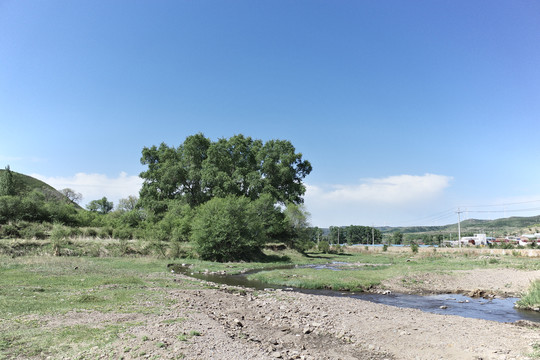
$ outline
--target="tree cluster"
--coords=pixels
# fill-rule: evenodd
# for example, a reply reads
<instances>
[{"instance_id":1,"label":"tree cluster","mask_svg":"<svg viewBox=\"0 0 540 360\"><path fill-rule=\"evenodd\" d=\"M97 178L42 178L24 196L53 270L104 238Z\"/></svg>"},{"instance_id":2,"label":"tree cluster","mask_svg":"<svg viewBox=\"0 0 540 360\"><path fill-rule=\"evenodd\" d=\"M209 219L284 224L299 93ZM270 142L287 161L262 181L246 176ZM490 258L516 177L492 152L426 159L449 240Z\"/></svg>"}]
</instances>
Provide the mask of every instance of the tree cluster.
<instances>
[{"instance_id":1,"label":"tree cluster","mask_svg":"<svg viewBox=\"0 0 540 360\"><path fill-rule=\"evenodd\" d=\"M302 181L312 170L310 163L302 158L289 141L279 140L262 141L239 135L213 142L200 133L189 137L178 147L170 147L165 144L143 149L141 163L149 168L140 174L144 181L140 194L140 206L147 211L156 226L162 230L157 232L176 240L192 240L199 254L203 259L225 261L254 258L259 255L263 244L272 240L285 242L292 247L302 250L309 239L307 233L307 214L301 206L305 189Z\"/></svg>"},{"instance_id":2,"label":"tree cluster","mask_svg":"<svg viewBox=\"0 0 540 360\"><path fill-rule=\"evenodd\" d=\"M283 204L290 203L298 204L303 202L305 187L301 181L313 170L310 163L302 158L302 153L296 153L292 144L285 140L271 140L266 142L239 135L213 142L202 134L190 135L179 147L170 147L163 143L159 146L145 147L142 152L141 164L148 166L148 170L139 174L144 181L140 195L141 205L157 214L164 213L170 200L179 200L194 208L216 197L223 198L228 196L245 197L253 201L264 195L269 195L275 202Z\"/></svg>"},{"instance_id":3,"label":"tree cluster","mask_svg":"<svg viewBox=\"0 0 540 360\"><path fill-rule=\"evenodd\" d=\"M373 227L365 226L353 225L342 227L332 226L329 228L328 241L333 244L373 244L371 243L380 244L382 241L382 233L377 229Z\"/></svg>"},{"instance_id":4,"label":"tree cluster","mask_svg":"<svg viewBox=\"0 0 540 360\"><path fill-rule=\"evenodd\" d=\"M148 168L139 175L144 181L138 198L133 196L120 200L117 207L105 197L91 201L86 205L87 211L82 210L76 205L83 197L71 189L64 189L51 198L43 191L34 191L27 195L18 194L8 167L0 179L0 225L15 221L48 222L81 227L83 236L116 237L121 239L142 238L150 240L157 248L162 249L165 242L169 248L188 240L202 259L220 261L247 260L259 257L263 245L269 242L280 242L303 252L311 246L312 234L309 229L308 214L303 207L304 179L312 170L311 164L302 157L288 140L261 141L240 135L212 141L200 133L188 137L178 147L170 147L165 144L143 148L140 162ZM23 231L23 225L8 228Z\"/></svg>"}]
</instances>

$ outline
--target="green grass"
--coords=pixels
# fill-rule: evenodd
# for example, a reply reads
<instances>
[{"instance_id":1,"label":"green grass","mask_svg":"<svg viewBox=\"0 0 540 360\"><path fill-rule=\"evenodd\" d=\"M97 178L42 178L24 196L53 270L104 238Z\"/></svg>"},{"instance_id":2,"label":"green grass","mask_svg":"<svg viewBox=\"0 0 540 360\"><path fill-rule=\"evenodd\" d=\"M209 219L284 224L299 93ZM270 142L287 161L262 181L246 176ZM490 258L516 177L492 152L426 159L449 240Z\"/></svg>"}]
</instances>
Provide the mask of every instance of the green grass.
<instances>
[{"instance_id":1,"label":"green grass","mask_svg":"<svg viewBox=\"0 0 540 360\"><path fill-rule=\"evenodd\" d=\"M175 282L166 265L173 261L150 258L113 258L32 256L12 258L0 255L0 359L56 356L71 357L95 346L106 345L116 340L121 333L131 326L140 326L140 323L117 323L105 321L99 324L56 325L52 330L48 322L67 313L76 312L159 314L169 309L172 304L167 292L172 288L200 288L204 286L196 282ZM386 279L398 277L413 278L413 274L430 273L444 273L454 270L468 270L478 268L511 268L537 271L540 267L539 259L510 256L477 256L471 252L449 253L438 252L400 253L374 253L330 254L310 253L306 256L291 251L279 252L268 251L265 261L254 263L216 263L183 259L175 263L192 263L194 271L225 271L229 273L237 273L252 269L270 269L250 276L272 283L295 287L359 291L364 290ZM335 262L357 263L355 268L341 271L323 270L297 267L292 269L269 270L273 267L290 264L323 264ZM538 281L528 295L532 304L538 304ZM200 334L193 332L181 334L179 340L187 340ZM164 324L185 321L179 317L175 319L164 320Z\"/></svg>"},{"instance_id":2,"label":"green grass","mask_svg":"<svg viewBox=\"0 0 540 360\"><path fill-rule=\"evenodd\" d=\"M478 257L466 252L458 253L421 253L413 255L409 253L388 253L362 253L331 255L321 255L311 254L311 264L338 261L353 263L378 265L386 264L382 266L363 266L353 270L336 271L325 269L318 270L309 268L280 269L260 272L248 276L248 278L278 285L314 289L325 289L359 291L366 290L379 284L386 279L425 273L446 273L456 270L470 270L478 268L513 268L527 270L538 270L540 265L537 259L514 257ZM307 263L305 259L299 263Z\"/></svg>"},{"instance_id":3,"label":"green grass","mask_svg":"<svg viewBox=\"0 0 540 360\"><path fill-rule=\"evenodd\" d=\"M170 306L165 293L171 288L191 286L174 282L166 266L168 261L149 258L106 258L22 257L14 258L0 255L0 360L16 357L28 358L32 357L45 358L52 354L69 358L78 352L115 341L119 333L136 324L108 322L70 326L48 325L49 321L69 312L81 312L87 311L148 314L162 312Z\"/></svg>"},{"instance_id":4,"label":"green grass","mask_svg":"<svg viewBox=\"0 0 540 360\"><path fill-rule=\"evenodd\" d=\"M524 309L536 309L540 308L540 279L533 282L528 290L517 303L517 307Z\"/></svg>"}]
</instances>

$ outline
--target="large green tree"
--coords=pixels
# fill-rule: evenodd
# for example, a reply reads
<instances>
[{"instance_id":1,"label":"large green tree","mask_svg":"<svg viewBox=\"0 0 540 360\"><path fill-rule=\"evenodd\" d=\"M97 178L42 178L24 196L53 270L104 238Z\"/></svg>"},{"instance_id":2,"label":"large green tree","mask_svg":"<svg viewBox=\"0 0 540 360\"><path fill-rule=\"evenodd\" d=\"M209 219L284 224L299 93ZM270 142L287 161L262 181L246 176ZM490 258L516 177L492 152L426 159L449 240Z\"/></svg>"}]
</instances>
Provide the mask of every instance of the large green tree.
<instances>
[{"instance_id":1,"label":"large green tree","mask_svg":"<svg viewBox=\"0 0 540 360\"><path fill-rule=\"evenodd\" d=\"M139 174L144 181L140 194L141 205L154 213L165 213L171 200L178 200L188 204L194 208L215 197L243 196L251 200L259 199L263 195L269 195L275 203L288 204L302 204L305 187L302 181L312 170L311 164L302 158L302 154L296 152L294 146L287 140L271 140L265 143L242 135L236 135L228 139L220 139L214 142L199 133L188 137L178 148L170 147L163 143L158 147L143 148L141 163L148 166L148 170Z\"/></svg>"},{"instance_id":2,"label":"large green tree","mask_svg":"<svg viewBox=\"0 0 540 360\"><path fill-rule=\"evenodd\" d=\"M166 211L169 200L181 200L193 207L200 205L210 198L202 185L202 171L203 163L207 156L207 152L211 142L201 134L197 134L188 137L178 148L170 147L163 143L159 147L153 146L149 148L143 147L141 163L148 166L148 170L141 173L140 176L144 181L140 194L141 205L145 208L156 213L162 213Z\"/></svg>"}]
</instances>

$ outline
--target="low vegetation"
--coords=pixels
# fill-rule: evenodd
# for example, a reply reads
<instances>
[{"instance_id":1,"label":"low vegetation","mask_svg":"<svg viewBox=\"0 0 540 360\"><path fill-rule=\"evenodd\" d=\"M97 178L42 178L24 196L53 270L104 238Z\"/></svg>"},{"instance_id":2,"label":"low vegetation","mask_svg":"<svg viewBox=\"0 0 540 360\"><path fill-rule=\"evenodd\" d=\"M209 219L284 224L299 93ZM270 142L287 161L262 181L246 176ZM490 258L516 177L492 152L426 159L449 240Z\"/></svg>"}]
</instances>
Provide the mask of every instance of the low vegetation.
<instances>
[{"instance_id":1,"label":"low vegetation","mask_svg":"<svg viewBox=\"0 0 540 360\"><path fill-rule=\"evenodd\" d=\"M537 281L532 282L530 287L527 291L516 304L519 308L524 309L530 309L540 311L540 279L536 280Z\"/></svg>"},{"instance_id":2,"label":"low vegetation","mask_svg":"<svg viewBox=\"0 0 540 360\"><path fill-rule=\"evenodd\" d=\"M0 255L0 359L18 356L43 358L59 352L67 356L98 346L102 347L112 343L140 322L116 322L104 317L98 324L76 323L54 323L53 319L66 315L73 320L78 318L72 314L88 312L99 314L123 313L128 314L160 314L171 305L164 300L171 289L204 287L200 283L176 282L169 266L171 260L158 257L157 253L130 255L120 255L121 245L116 241L115 248L102 249L110 252L107 257L34 255L18 256ZM386 279L424 273L445 273L452 270L468 270L478 268L513 268L527 270L540 270L540 263L534 258L509 255L477 257L467 252L439 252L427 251L379 252L360 250L355 252L331 253L311 252L301 253L290 249L280 250L267 249L259 262L214 262L191 258L183 258L175 262L189 264L191 272L241 273L254 269L266 270L248 276L269 283L306 288L351 291L364 291ZM537 281L522 301L530 307L537 306L539 283ZM72 251L103 245L101 240L90 240L77 245ZM188 341L199 334L189 329L177 335L179 341ZM340 271L313 268L322 263L339 267ZM182 323L184 318L174 317L165 321ZM295 266L289 269L275 269L285 265ZM129 249L137 244L128 242ZM65 247L73 246L68 240ZM116 251L119 256L110 256Z\"/></svg>"},{"instance_id":3,"label":"low vegetation","mask_svg":"<svg viewBox=\"0 0 540 360\"><path fill-rule=\"evenodd\" d=\"M106 316L97 323L77 323L78 316L72 316L73 323L57 323L53 320L67 313L81 313L94 312L98 314L112 312L131 314L160 313L169 305L162 301L167 291L181 286L172 281L166 267L167 261L153 258L104 258L33 256L12 258L0 255L0 359L56 356L60 353L67 358L71 358L70 354L77 353L96 346L103 346L118 339L119 334L138 323L124 322L120 323L113 321Z\"/></svg>"}]
</instances>

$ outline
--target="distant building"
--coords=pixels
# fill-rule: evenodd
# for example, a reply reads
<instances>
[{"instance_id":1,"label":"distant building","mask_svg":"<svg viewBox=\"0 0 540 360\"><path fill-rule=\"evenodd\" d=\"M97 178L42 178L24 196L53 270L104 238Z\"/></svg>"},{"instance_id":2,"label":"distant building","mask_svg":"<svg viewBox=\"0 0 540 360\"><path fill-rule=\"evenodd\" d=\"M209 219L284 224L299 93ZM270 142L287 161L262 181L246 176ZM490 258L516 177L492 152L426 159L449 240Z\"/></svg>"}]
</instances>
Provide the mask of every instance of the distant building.
<instances>
[{"instance_id":1,"label":"distant building","mask_svg":"<svg viewBox=\"0 0 540 360\"><path fill-rule=\"evenodd\" d=\"M474 236L470 237L462 237L460 241L462 245L470 245L474 246L479 245L488 245L487 235L485 234L474 234Z\"/></svg>"}]
</instances>

